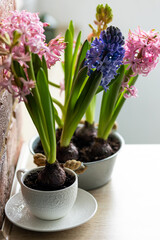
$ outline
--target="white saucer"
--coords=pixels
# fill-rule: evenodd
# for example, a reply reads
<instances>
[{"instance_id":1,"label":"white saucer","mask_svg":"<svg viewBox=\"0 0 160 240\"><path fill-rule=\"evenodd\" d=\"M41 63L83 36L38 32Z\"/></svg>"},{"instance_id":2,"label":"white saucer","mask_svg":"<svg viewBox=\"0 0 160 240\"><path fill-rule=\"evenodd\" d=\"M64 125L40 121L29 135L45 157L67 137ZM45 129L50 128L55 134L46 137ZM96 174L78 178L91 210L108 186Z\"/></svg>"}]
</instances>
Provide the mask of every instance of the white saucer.
<instances>
[{"instance_id":1,"label":"white saucer","mask_svg":"<svg viewBox=\"0 0 160 240\"><path fill-rule=\"evenodd\" d=\"M51 232L65 230L73 228L78 226L86 222L92 218L96 212L97 210L97 202L95 198L89 193L84 190L80 189L78 189L78 194L77 199L71 211L64 217L60 219L52 221L49 221L41 220L33 216L27 208L24 202L21 192L16 194L8 200L8 201L5 207L5 211L6 215L11 222L16 225L22 228L29 230L43 232Z\"/></svg>"}]
</instances>

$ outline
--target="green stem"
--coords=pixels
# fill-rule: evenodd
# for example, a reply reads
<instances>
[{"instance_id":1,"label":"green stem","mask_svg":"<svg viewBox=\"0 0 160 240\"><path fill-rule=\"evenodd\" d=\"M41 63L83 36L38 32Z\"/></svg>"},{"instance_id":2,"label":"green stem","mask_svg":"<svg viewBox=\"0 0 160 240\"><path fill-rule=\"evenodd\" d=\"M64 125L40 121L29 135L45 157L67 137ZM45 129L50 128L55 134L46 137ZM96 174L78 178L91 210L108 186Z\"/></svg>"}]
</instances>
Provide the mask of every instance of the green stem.
<instances>
[{"instance_id":1,"label":"green stem","mask_svg":"<svg viewBox=\"0 0 160 240\"><path fill-rule=\"evenodd\" d=\"M71 29L67 29L66 33L65 34L65 42L67 42L67 45L64 52L64 68L65 72L64 70L65 79L64 77L65 81L65 103L67 102L69 97L70 91L69 92L70 88L71 81L70 77L71 67L72 60L73 42L73 37Z\"/></svg>"},{"instance_id":2,"label":"green stem","mask_svg":"<svg viewBox=\"0 0 160 240\"><path fill-rule=\"evenodd\" d=\"M79 96L74 103L74 105L73 106L72 102L73 99L71 97L67 107L65 119L61 137L60 141L60 145L63 147L64 147L68 146L75 131L78 124L85 113L90 103L90 102L94 96L99 85L101 80L102 74L96 70L92 73L92 74L88 79L83 89L78 96ZM86 77L84 73L83 79L87 78ZM75 93L74 91L72 97ZM76 86L75 89L77 89ZM82 83L83 85L83 80Z\"/></svg>"},{"instance_id":3,"label":"green stem","mask_svg":"<svg viewBox=\"0 0 160 240\"><path fill-rule=\"evenodd\" d=\"M88 107L85 116L86 114L86 121L90 123L91 124L95 123L94 122L95 115L96 101L96 95L95 95L92 100Z\"/></svg>"},{"instance_id":4,"label":"green stem","mask_svg":"<svg viewBox=\"0 0 160 240\"><path fill-rule=\"evenodd\" d=\"M55 113L53 104L51 98L49 90L48 81L46 77L46 75L43 69L41 68L40 68L37 75L37 89L40 97L40 101L43 111L45 118L47 129L46 135L48 135L49 140L49 144L50 150L49 155L47 159L47 162L51 163L51 164L55 162L56 160L56 145L55 126Z\"/></svg>"},{"instance_id":5,"label":"green stem","mask_svg":"<svg viewBox=\"0 0 160 240\"><path fill-rule=\"evenodd\" d=\"M64 113L64 106L56 99L52 97L52 101L61 109L62 113L63 115Z\"/></svg>"},{"instance_id":6,"label":"green stem","mask_svg":"<svg viewBox=\"0 0 160 240\"><path fill-rule=\"evenodd\" d=\"M48 81L49 84L54 87L59 88L60 88L60 85L57 84L50 81Z\"/></svg>"},{"instance_id":7,"label":"green stem","mask_svg":"<svg viewBox=\"0 0 160 240\"><path fill-rule=\"evenodd\" d=\"M127 82L128 81L129 83L129 79L132 77L133 73L132 69L130 68L127 70L126 71L124 77L123 82Z\"/></svg>"},{"instance_id":8,"label":"green stem","mask_svg":"<svg viewBox=\"0 0 160 240\"><path fill-rule=\"evenodd\" d=\"M43 138L47 139L44 141L47 141L47 145L49 144L49 140L47 128L45 117L41 103L39 93L36 87L34 87L36 88L32 90L34 96L39 109L40 114L41 118L41 119L43 123L42 127L44 128L43 133L44 131L44 135Z\"/></svg>"},{"instance_id":9,"label":"green stem","mask_svg":"<svg viewBox=\"0 0 160 240\"><path fill-rule=\"evenodd\" d=\"M57 148L56 144L56 140L55 127L55 120L54 107L52 103L52 100L50 101L51 105L51 116L53 125L52 134L53 132L53 137L52 141L50 141L51 146L50 149L51 153L50 154L51 159L50 157L50 162L52 165L55 161L56 163L56 146Z\"/></svg>"},{"instance_id":10,"label":"green stem","mask_svg":"<svg viewBox=\"0 0 160 240\"><path fill-rule=\"evenodd\" d=\"M107 121L107 120L109 117L109 116L106 106L107 104L107 108L109 103L110 103L108 100L105 96L107 94L104 90L102 97L101 104L99 119L99 121L97 135L98 138L102 138L103 140L104 136L104 129L106 125Z\"/></svg>"},{"instance_id":11,"label":"green stem","mask_svg":"<svg viewBox=\"0 0 160 240\"><path fill-rule=\"evenodd\" d=\"M117 107L115 109L113 113L112 117L109 122L105 130L104 129L103 139L107 140L113 126L116 119L117 118L120 111L126 99L125 100L124 96L121 96L121 98L119 102Z\"/></svg>"},{"instance_id":12,"label":"green stem","mask_svg":"<svg viewBox=\"0 0 160 240\"><path fill-rule=\"evenodd\" d=\"M104 137L106 127L111 118L116 105L116 104L119 94L121 88L122 82L124 78L124 66L122 65L118 71L118 73L116 77L111 81L113 81L111 85L110 86L109 90L103 92L103 94L101 104L99 119L98 131L97 135L98 137L103 139Z\"/></svg>"},{"instance_id":13,"label":"green stem","mask_svg":"<svg viewBox=\"0 0 160 240\"><path fill-rule=\"evenodd\" d=\"M122 109L123 104L125 103L126 99L124 96L125 93L127 93L127 90L125 90L120 96L115 107L113 114L104 132L104 137L102 137L106 140L108 137L110 133L115 121L117 118L119 114L121 109ZM133 77L132 76L129 82L129 86L130 86L134 85L138 78L138 74L137 76ZM133 72L132 73L133 75Z\"/></svg>"}]
</instances>

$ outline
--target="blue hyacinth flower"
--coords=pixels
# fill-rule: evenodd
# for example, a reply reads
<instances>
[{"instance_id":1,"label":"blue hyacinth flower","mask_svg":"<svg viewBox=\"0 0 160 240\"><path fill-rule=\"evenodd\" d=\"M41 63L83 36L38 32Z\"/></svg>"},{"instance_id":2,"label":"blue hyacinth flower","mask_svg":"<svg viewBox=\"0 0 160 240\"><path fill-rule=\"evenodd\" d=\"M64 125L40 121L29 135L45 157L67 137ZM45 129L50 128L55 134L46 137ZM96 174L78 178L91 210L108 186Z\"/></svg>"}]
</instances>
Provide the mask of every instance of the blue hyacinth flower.
<instances>
[{"instance_id":1,"label":"blue hyacinth flower","mask_svg":"<svg viewBox=\"0 0 160 240\"><path fill-rule=\"evenodd\" d=\"M87 65L89 69L89 71L88 75L92 75L91 74L95 68L96 69L101 72L102 72L102 79L100 85L103 86L104 90L107 91L108 87L108 85L113 78L117 75L117 71L120 66L122 63L124 57L125 51L123 46L124 44L124 38L119 28L113 26L109 26L106 30L101 32L99 40L97 37L93 42L92 42L90 50L87 51L85 65Z\"/></svg>"}]
</instances>

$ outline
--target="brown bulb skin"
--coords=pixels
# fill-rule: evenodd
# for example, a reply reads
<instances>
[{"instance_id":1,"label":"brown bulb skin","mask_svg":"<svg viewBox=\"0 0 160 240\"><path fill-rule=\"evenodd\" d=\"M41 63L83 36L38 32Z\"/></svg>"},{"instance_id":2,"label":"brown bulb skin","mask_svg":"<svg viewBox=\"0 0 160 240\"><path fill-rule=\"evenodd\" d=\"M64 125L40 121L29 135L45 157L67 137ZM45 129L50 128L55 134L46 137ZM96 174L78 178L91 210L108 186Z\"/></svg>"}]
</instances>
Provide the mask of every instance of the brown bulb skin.
<instances>
[{"instance_id":1,"label":"brown bulb skin","mask_svg":"<svg viewBox=\"0 0 160 240\"><path fill-rule=\"evenodd\" d=\"M76 146L71 142L69 145L70 146L65 147L61 147L59 143L57 145L57 160L61 163L65 163L66 161L74 159L74 160L78 160L79 156L78 150Z\"/></svg>"},{"instance_id":2,"label":"brown bulb skin","mask_svg":"<svg viewBox=\"0 0 160 240\"><path fill-rule=\"evenodd\" d=\"M46 161L46 165L43 170L39 172L37 181L39 185L46 189L47 190L57 189L62 186L65 182L66 178L66 174L64 169L62 168L58 162L57 160L55 163L51 164L47 162Z\"/></svg>"},{"instance_id":3,"label":"brown bulb skin","mask_svg":"<svg viewBox=\"0 0 160 240\"><path fill-rule=\"evenodd\" d=\"M91 159L95 161L98 160L105 158L111 155L112 155L113 152L111 147L109 143L105 140L100 138L96 138L94 141L94 142L91 147L90 152Z\"/></svg>"},{"instance_id":4,"label":"brown bulb skin","mask_svg":"<svg viewBox=\"0 0 160 240\"><path fill-rule=\"evenodd\" d=\"M91 124L86 121L85 122L83 126L78 128L75 133L76 144L79 146L79 145L83 147L83 146L87 146L91 145L94 140L95 136L96 138L97 132L97 131L95 127L94 128L94 124Z\"/></svg>"}]
</instances>

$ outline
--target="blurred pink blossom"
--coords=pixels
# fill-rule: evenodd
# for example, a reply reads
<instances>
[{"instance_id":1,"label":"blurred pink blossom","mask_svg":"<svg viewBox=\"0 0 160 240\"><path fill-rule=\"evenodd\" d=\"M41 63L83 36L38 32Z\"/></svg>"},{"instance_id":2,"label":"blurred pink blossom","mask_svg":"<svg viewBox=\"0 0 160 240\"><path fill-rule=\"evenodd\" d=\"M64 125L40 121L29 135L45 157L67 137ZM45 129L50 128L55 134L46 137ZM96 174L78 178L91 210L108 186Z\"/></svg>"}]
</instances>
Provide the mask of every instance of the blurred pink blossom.
<instances>
[{"instance_id":1,"label":"blurred pink blossom","mask_svg":"<svg viewBox=\"0 0 160 240\"><path fill-rule=\"evenodd\" d=\"M124 96L126 98L135 97L135 99L138 95L137 92L138 94L137 88L135 86L131 86L127 88L128 92L129 93L125 93Z\"/></svg>"},{"instance_id":2,"label":"blurred pink blossom","mask_svg":"<svg viewBox=\"0 0 160 240\"><path fill-rule=\"evenodd\" d=\"M6 32L8 33L11 41L12 43L14 36L14 31L20 32L21 36L19 40L19 44L12 48L12 53L16 56L17 52L21 55L25 55L26 50L26 46L29 46L30 51L33 53L37 54L41 57L40 58L44 55L46 59L47 65L49 68L53 65L58 61L59 61L60 52L65 48L65 44L60 36L58 36L49 43L49 45L45 44L44 26L47 26L47 23L43 23L41 22L37 13L31 13L24 10L20 12L16 11L12 11L10 16L1 20L1 22L0 35L4 36Z\"/></svg>"},{"instance_id":3,"label":"blurred pink blossom","mask_svg":"<svg viewBox=\"0 0 160 240\"><path fill-rule=\"evenodd\" d=\"M60 83L60 97L62 93L65 89L64 78Z\"/></svg>"},{"instance_id":4,"label":"blurred pink blossom","mask_svg":"<svg viewBox=\"0 0 160 240\"><path fill-rule=\"evenodd\" d=\"M160 37L159 33L154 31L153 29L148 32L141 30L139 26L138 29L134 32L129 31L128 38L125 43L125 51L124 64L129 64L134 74L135 75L139 74L148 75L149 72L153 69L154 69L158 62L158 58L160 53Z\"/></svg>"},{"instance_id":5,"label":"blurred pink blossom","mask_svg":"<svg viewBox=\"0 0 160 240\"><path fill-rule=\"evenodd\" d=\"M0 65L0 69L3 69L4 75L4 79L0 83L1 89L5 88L15 96L19 96L20 100L25 99L26 95L31 93L31 89L35 87L35 85L33 81L27 77L27 80L22 78L14 79L15 75L13 71L12 64L12 60L19 62L24 69L25 73L27 73L26 68L28 68L28 63L31 59L30 53L38 54L41 59L43 55L49 68L54 65L60 58L61 53L66 46L63 40L59 34L55 39L51 40L49 44L45 43L44 27L48 25L47 23L43 23L41 22L37 13L31 13L24 10L20 12L16 11L11 11L9 16L0 20L0 55L3 56L4 60ZM18 81L20 84L16 85ZM12 93L15 92L15 94Z\"/></svg>"},{"instance_id":6,"label":"blurred pink blossom","mask_svg":"<svg viewBox=\"0 0 160 240\"><path fill-rule=\"evenodd\" d=\"M138 95L138 93L137 95L138 91L136 87L134 86L129 86L128 81L127 82L123 82L121 87L122 87L121 93L122 92L126 90L128 91L124 93L124 97L126 98L135 97L135 99Z\"/></svg>"}]
</instances>

